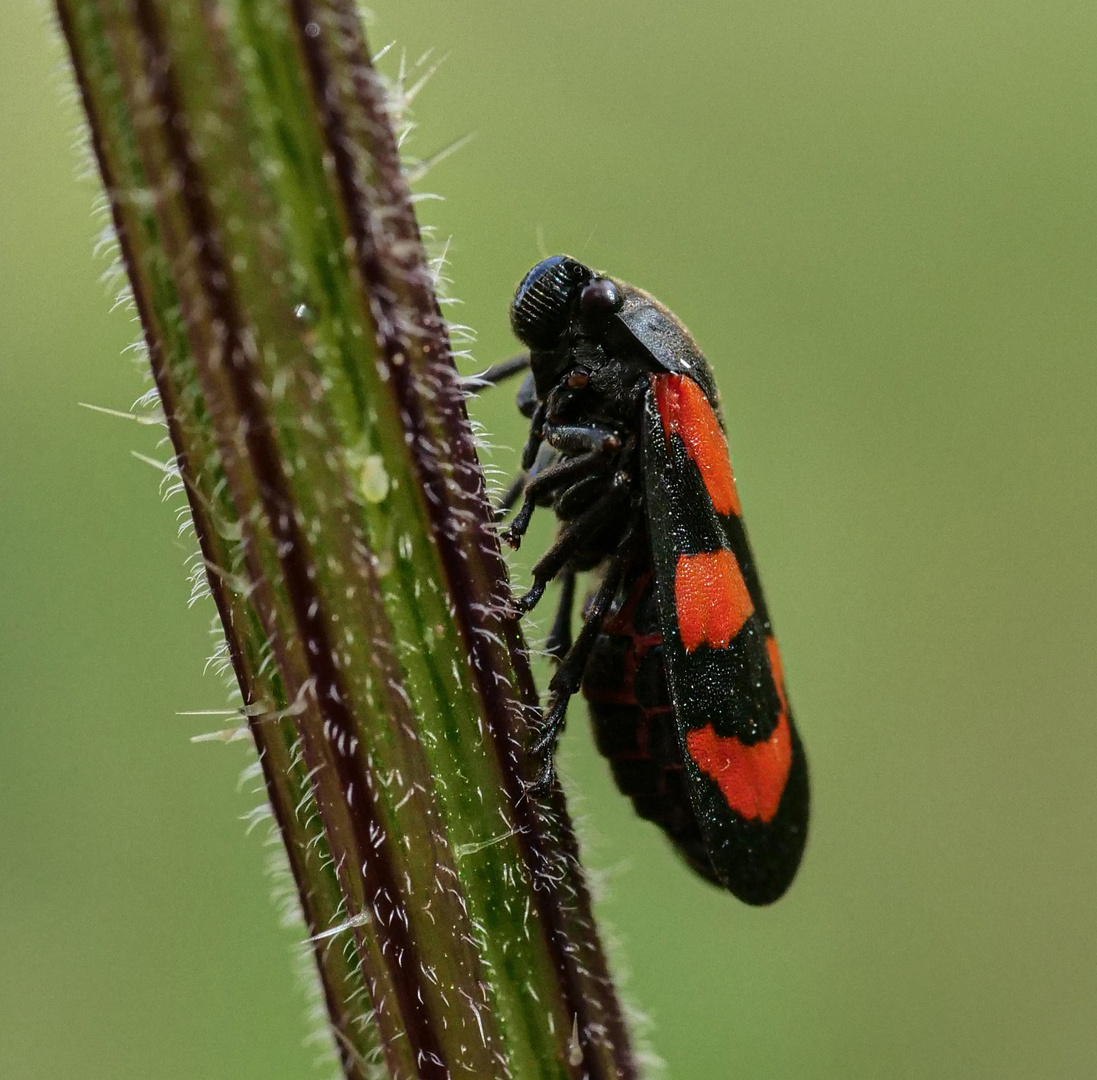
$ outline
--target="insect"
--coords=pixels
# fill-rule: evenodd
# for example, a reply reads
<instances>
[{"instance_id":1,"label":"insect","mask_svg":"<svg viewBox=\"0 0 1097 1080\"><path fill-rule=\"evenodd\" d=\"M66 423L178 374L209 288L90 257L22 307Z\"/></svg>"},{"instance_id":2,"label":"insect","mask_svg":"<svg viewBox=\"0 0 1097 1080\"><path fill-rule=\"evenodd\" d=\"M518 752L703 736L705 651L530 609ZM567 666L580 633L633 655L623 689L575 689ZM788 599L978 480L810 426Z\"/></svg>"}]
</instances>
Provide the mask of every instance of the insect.
<instances>
[{"instance_id":1,"label":"insect","mask_svg":"<svg viewBox=\"0 0 1097 1080\"><path fill-rule=\"evenodd\" d=\"M519 475L504 499L502 513L523 502L502 538L517 548L537 507L551 507L561 525L556 540L532 569L533 587L515 602L520 613L532 611L552 579L561 579L561 601L546 643L558 663L533 751L543 757L542 783L551 781L554 749L570 699L581 687L590 709L597 744L639 815L659 825L694 871L750 904L768 904L783 895L795 874L806 842L809 796L806 760L788 702L779 654L742 520L712 372L695 342L675 316L647 293L562 255L542 260L522 279L511 305L512 329L529 351L482 374L477 383L490 384L529 368L517 404L531 424ZM592 570L601 573L577 636L570 635L577 573Z\"/></svg>"}]
</instances>

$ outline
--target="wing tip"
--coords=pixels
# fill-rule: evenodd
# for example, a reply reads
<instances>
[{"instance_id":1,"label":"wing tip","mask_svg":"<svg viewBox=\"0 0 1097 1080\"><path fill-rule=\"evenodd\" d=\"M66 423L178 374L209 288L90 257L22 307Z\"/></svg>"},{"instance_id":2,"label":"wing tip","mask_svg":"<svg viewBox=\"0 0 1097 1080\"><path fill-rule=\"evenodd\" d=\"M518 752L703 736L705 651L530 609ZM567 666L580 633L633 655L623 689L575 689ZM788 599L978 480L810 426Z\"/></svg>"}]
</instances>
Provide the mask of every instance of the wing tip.
<instances>
[{"instance_id":1,"label":"wing tip","mask_svg":"<svg viewBox=\"0 0 1097 1080\"><path fill-rule=\"evenodd\" d=\"M728 822L726 812L718 816L724 819L719 824L707 820L703 831L715 875L727 890L750 906L766 906L780 899L788 890L797 876L807 844L810 801L810 787L806 756L790 716L793 745L793 760L777 814L769 822L749 821L737 817Z\"/></svg>"}]
</instances>

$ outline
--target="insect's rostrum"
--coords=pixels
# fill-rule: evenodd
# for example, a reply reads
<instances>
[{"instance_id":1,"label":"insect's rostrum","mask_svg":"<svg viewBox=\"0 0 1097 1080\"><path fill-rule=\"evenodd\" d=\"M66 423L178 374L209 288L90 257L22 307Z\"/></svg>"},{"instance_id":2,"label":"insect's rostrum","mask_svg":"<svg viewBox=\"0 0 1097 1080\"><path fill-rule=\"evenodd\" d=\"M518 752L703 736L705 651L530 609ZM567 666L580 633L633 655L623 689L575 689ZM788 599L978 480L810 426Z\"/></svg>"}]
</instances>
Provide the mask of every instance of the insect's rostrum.
<instances>
[{"instance_id":1,"label":"insect's rostrum","mask_svg":"<svg viewBox=\"0 0 1097 1080\"><path fill-rule=\"evenodd\" d=\"M517 547L536 507L551 507L561 526L555 542L533 567L533 587L516 602L520 611L532 610L551 579L562 579L561 602L547 646L560 663L550 684L548 707L532 751L543 755L545 781L551 776L553 752L571 696L582 687L588 701L598 745L639 814L659 824L695 871L751 904L768 904L782 895L796 873L806 841L809 800L807 765L787 697L779 653L743 524L712 372L695 342L673 314L647 294L562 255L543 260L524 277L511 304L511 326L529 350L529 375L519 394L519 406L532 423L511 501L523 501L504 538ZM595 570L597 583L574 641L571 629L576 574Z\"/></svg>"}]
</instances>

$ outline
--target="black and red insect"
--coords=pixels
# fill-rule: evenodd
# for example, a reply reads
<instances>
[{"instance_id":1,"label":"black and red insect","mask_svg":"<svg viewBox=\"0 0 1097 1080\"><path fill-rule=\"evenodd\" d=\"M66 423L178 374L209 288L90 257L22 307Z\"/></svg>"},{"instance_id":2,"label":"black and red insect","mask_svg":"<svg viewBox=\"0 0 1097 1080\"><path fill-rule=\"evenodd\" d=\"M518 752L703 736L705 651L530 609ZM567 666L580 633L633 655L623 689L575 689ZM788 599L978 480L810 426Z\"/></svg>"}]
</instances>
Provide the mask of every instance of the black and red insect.
<instances>
[{"instance_id":1,"label":"black and red insect","mask_svg":"<svg viewBox=\"0 0 1097 1080\"><path fill-rule=\"evenodd\" d=\"M771 903L786 891L799 865L806 839L809 799L807 765L789 707L778 650L742 520L712 373L694 340L674 315L644 291L593 271L568 256L554 256L535 265L518 287L511 309L512 329L530 351L483 374L481 384L530 368L517 400L531 424L520 475L506 497L504 510L524 499L504 538L517 548L537 506L551 507L562 525L555 543L533 568L533 587L515 603L522 613L534 608L550 580L561 578L561 604L546 644L560 663L550 685L547 711L533 750L543 756L546 782L569 699L581 687L589 703L597 744L638 813L661 827L694 870L752 905ZM582 629L573 642L570 630L577 572L599 570L601 580L585 607Z\"/></svg>"}]
</instances>

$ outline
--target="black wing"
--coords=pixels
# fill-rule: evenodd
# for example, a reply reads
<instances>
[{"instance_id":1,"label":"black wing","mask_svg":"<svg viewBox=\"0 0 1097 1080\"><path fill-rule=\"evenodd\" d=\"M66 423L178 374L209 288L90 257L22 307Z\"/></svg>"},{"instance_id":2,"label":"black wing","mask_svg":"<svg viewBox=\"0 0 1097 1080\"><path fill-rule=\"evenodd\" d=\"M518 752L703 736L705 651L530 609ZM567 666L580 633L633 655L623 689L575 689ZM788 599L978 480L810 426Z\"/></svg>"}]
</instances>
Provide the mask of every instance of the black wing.
<instances>
[{"instance_id":1,"label":"black wing","mask_svg":"<svg viewBox=\"0 0 1097 1080\"><path fill-rule=\"evenodd\" d=\"M777 651L742 522L724 437L712 401L700 383L681 373L652 375L643 416L643 470L649 530L669 686L691 801L716 875L737 897L751 904L768 904L783 895L796 873L806 841L809 797L806 761L789 708Z\"/></svg>"}]
</instances>

